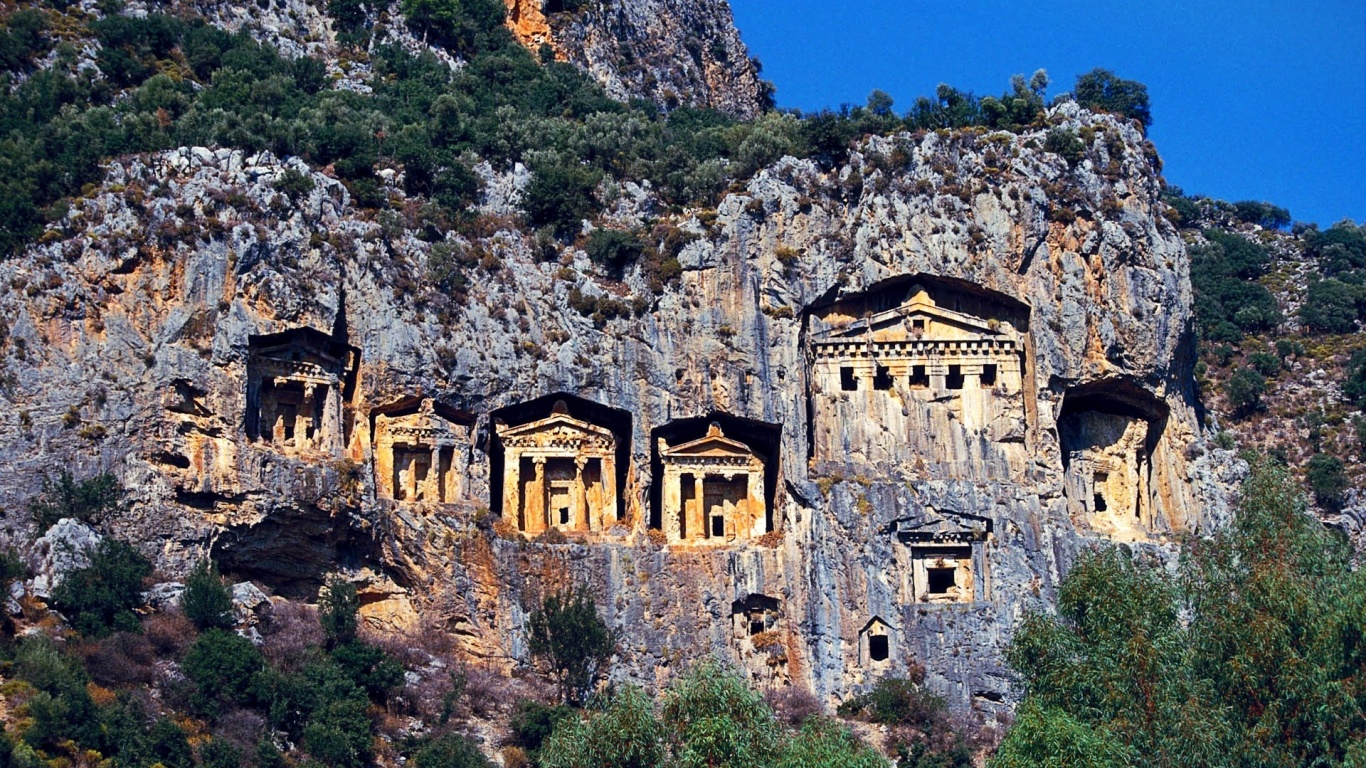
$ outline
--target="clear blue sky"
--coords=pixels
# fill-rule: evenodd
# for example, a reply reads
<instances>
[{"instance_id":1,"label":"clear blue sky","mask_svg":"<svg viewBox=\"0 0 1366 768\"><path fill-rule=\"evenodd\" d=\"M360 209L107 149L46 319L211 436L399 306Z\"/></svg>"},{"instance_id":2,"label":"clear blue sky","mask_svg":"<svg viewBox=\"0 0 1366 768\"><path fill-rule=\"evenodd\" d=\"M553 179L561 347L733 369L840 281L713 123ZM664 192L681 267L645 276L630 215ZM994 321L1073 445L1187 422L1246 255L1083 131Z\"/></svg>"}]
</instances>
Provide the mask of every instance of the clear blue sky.
<instances>
[{"instance_id":1,"label":"clear blue sky","mask_svg":"<svg viewBox=\"0 0 1366 768\"><path fill-rule=\"evenodd\" d=\"M862 102L875 87L892 94L901 113L942 82L983 95L1005 92L1011 75L1045 68L1052 79L1049 95L1070 91L1077 75L1101 66L1148 86L1154 120L1150 133L1164 160L1166 178L1186 191L1229 200L1264 199L1288 208L1295 219L1328 225L1347 217L1366 224L1366 1L1210 0L1206 1L1016 0L784 0L729 0L744 41L764 65L764 77L776 83L779 107L809 110Z\"/></svg>"}]
</instances>

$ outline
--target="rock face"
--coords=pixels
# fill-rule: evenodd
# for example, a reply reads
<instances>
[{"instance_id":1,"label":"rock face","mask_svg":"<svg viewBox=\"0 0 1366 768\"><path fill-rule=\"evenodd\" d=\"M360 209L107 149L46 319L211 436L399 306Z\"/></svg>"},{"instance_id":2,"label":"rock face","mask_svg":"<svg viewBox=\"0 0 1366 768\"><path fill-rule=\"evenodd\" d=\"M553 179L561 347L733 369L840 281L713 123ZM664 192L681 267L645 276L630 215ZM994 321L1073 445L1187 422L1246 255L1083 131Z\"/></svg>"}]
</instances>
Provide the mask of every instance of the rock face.
<instances>
[{"instance_id":1,"label":"rock face","mask_svg":"<svg viewBox=\"0 0 1366 768\"><path fill-rule=\"evenodd\" d=\"M1159 211L1155 155L1134 127L1065 105L1050 112L1050 123L1096 137L1077 166L1042 150L1043 130L1017 135L970 131L867 140L838 168L784 158L709 210L670 219L683 275L656 296L639 265L619 281L597 274L584 252L569 246L547 264L533 234L490 214L486 228L447 235L440 247L485 254L465 296L444 296L422 278L434 246L400 223L373 221L353 208L343 185L292 160L196 147L120 161L44 243L0 267L4 409L0 421L0 506L19 509L40 472L56 464L118 472L136 503L114 526L174 574L209 552L225 572L286 594L311 595L330 571L358 580L364 615L389 628L427 620L455 634L470 654L505 668L529 663L523 621L544 592L584 580L623 639L614 674L654 686L690 660L713 653L745 669L759 686L800 684L833 701L917 662L957 706L1006 707L1014 696L1000 653L1024 611L1045 608L1079 549L1115 539L1162 558L1173 553L1172 535L1206 528L1227 511L1213 455L1205 449L1192 382L1191 300L1185 246ZM312 176L314 190L293 200L271 185L289 167ZM621 316L591 315L584 303L639 297ZM643 191L614 216L628 221L653 203ZM729 444L706 446L712 423Z\"/></svg>"},{"instance_id":2,"label":"rock face","mask_svg":"<svg viewBox=\"0 0 1366 768\"><path fill-rule=\"evenodd\" d=\"M548 43L559 58L581 65L616 99L642 98L669 108L681 105L710 107L740 117L757 117L769 97L769 87L761 78L733 24L731 10L726 0L595 0L579 3L577 9L566 12L564 0L507 0L509 25L518 39L534 51Z\"/></svg>"}]
</instances>

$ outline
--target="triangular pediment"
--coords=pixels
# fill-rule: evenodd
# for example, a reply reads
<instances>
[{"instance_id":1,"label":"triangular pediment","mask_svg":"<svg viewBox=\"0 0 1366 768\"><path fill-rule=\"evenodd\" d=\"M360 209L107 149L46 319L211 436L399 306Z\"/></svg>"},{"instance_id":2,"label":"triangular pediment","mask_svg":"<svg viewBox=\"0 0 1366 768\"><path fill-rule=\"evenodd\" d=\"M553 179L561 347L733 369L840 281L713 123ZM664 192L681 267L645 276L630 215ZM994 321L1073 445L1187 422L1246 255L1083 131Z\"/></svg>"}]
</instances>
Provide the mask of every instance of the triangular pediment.
<instances>
[{"instance_id":1,"label":"triangular pediment","mask_svg":"<svg viewBox=\"0 0 1366 768\"><path fill-rule=\"evenodd\" d=\"M917 336L917 320L921 323L920 328L936 328L935 336L941 336L946 327L961 335L978 336L1001 336L1002 331L999 325L970 314L938 307L924 290L915 293L907 303L890 310L886 310L852 322L845 326L814 334L813 340L821 342L852 341L903 341Z\"/></svg>"},{"instance_id":2,"label":"triangular pediment","mask_svg":"<svg viewBox=\"0 0 1366 768\"><path fill-rule=\"evenodd\" d=\"M705 457L736 456L749 457L754 455L752 449L742 442L725 437L718 426L713 424L704 437L664 449L662 452L665 457Z\"/></svg>"},{"instance_id":3,"label":"triangular pediment","mask_svg":"<svg viewBox=\"0 0 1366 768\"><path fill-rule=\"evenodd\" d=\"M893 525L896 535L904 541L968 541L985 539L992 529L992 521L986 517L947 510L942 511L926 508L920 514L913 517L898 519Z\"/></svg>"},{"instance_id":4,"label":"triangular pediment","mask_svg":"<svg viewBox=\"0 0 1366 768\"><path fill-rule=\"evenodd\" d=\"M607 429L572 417L566 414L556 413L544 419L515 426L498 426L498 434L505 438L511 438L541 434L580 435L614 439L613 433Z\"/></svg>"}]
</instances>

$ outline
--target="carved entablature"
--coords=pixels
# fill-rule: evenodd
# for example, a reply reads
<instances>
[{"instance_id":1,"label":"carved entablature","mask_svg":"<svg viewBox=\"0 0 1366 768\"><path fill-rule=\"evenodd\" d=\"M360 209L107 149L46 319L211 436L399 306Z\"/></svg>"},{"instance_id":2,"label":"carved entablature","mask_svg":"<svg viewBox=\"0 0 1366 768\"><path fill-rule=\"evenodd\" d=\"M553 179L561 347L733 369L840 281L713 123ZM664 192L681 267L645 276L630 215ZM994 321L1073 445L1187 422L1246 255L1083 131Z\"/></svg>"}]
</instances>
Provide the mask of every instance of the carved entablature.
<instances>
[{"instance_id":1,"label":"carved entablature","mask_svg":"<svg viewBox=\"0 0 1366 768\"><path fill-rule=\"evenodd\" d=\"M617 511L616 460L617 438L611 430L570 416L564 402L558 402L549 418L515 426L498 424L496 429L503 451L503 516L516 522L519 530L534 535L551 528L579 532L602 532L615 524Z\"/></svg>"},{"instance_id":2,"label":"carved entablature","mask_svg":"<svg viewBox=\"0 0 1366 768\"><path fill-rule=\"evenodd\" d=\"M747 444L726 437L718 424L713 423L704 437L672 446L661 438L657 445L663 469L661 501L661 526L669 543L710 544L729 544L767 534L767 500L765 494L765 463Z\"/></svg>"},{"instance_id":3,"label":"carved entablature","mask_svg":"<svg viewBox=\"0 0 1366 768\"><path fill-rule=\"evenodd\" d=\"M857 319L826 317L835 324L813 333L811 342L816 381L821 391L829 395L843 391L904 389L932 391L999 388L1003 393L1019 392L1021 381L1021 336L1009 320L983 319L970 314L938 306L924 287L913 286L906 304Z\"/></svg>"},{"instance_id":4,"label":"carved entablature","mask_svg":"<svg viewBox=\"0 0 1366 768\"><path fill-rule=\"evenodd\" d=\"M989 518L963 513L927 509L917 517L897 521L894 525L897 538L910 548L911 562L910 598L916 602L939 603L968 603L986 600L989 595L988 571L985 548L992 531L992 522Z\"/></svg>"},{"instance_id":5,"label":"carved entablature","mask_svg":"<svg viewBox=\"0 0 1366 768\"><path fill-rule=\"evenodd\" d=\"M468 455L473 419L452 409L441 406L429 398L417 404L383 409L374 416L374 448L377 492L381 497L403 502L420 502L451 503L459 499L463 491L462 482L467 473Z\"/></svg>"},{"instance_id":6,"label":"carved entablature","mask_svg":"<svg viewBox=\"0 0 1366 768\"><path fill-rule=\"evenodd\" d=\"M279 449L294 453L314 451L337 456L346 444L343 404L350 396L359 360L359 350L317 330L302 328L275 334L250 337L248 358L246 428L249 439L268 443Z\"/></svg>"}]
</instances>

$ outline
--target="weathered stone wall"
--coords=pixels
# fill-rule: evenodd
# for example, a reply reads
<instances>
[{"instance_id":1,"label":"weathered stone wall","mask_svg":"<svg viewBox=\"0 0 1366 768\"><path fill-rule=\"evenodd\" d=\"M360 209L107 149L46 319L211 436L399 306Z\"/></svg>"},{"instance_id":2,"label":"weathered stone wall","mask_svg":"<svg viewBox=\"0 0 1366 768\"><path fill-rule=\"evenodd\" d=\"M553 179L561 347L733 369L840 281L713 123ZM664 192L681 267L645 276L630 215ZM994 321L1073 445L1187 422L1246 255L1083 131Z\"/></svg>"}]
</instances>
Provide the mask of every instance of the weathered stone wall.
<instances>
[{"instance_id":1,"label":"weathered stone wall","mask_svg":"<svg viewBox=\"0 0 1366 768\"><path fill-rule=\"evenodd\" d=\"M138 542L170 573L211 551L228 572L289 594L309 594L327 572L342 571L361 583L365 614L378 625L396 626L426 618L456 634L470 654L502 667L527 664L524 616L542 592L584 579L624 638L615 674L656 684L691 659L711 652L742 666L762 685L795 683L837 700L881 674L904 673L914 659L958 705L1006 706L1012 695L1000 651L1023 612L1048 605L1078 549L1106 538L1068 504L1059 422L1069 396L1092 403L1108 392L1147 418L1154 524L1125 538L1165 558L1172 532L1197 530L1219 519L1226 506L1197 420L1190 373L1190 290L1184 244L1159 212L1155 157L1135 128L1064 105L1050 114L1059 126L1092 126L1099 137L1076 168L1042 150L1042 131L1019 136L973 132L869 140L845 165L829 170L790 157L761 172L711 212L693 211L674 223L697 236L681 253L682 279L655 298L636 269L620 284L598 277L583 252L566 248L559 263L541 261L533 234L508 225L486 238L450 233L448 244L491 254L463 297L443 296L420 279L432 244L381 226L353 208L341 184L314 172L315 190L295 202L273 190L273 179L299 162L195 148L116 162L99 191L76 202L67 221L21 258L0 265L0 314L10 331L0 350L5 406L0 412L0 505L16 511L52 466L113 470L130 486L135 504L113 529ZM812 462L808 326L813 310L918 274L961 281L1027 307L1026 363L1011 428L972 432L970 455L1003 461L999 476L919 459L934 440L908 435L900 462ZM529 542L492 515L492 412L560 391L622 411L629 417L621 523L582 541ZM662 426L716 412L781 427L771 513L776 532L732 547L666 547L650 535L653 434ZM288 455L244 436L249 337L303 327L314 328L360 350L354 396L345 404L346 448ZM428 398L477 420L453 465L468 468L453 504L409 503L377 498L371 410L409 398ZM968 546L971 600L926 599L914 576L916 546ZM642 312L596 325L569 305L574 289L587 296L644 295ZM844 441L883 440L884 427L874 413L833 427ZM876 617L888 636L889 659L872 664L865 630ZM653 201L636 189L616 219L640 222ZM912 427L947 435L953 408L941 408ZM499 207L516 197L515 173L492 185ZM24 515L11 513L5 522L17 536Z\"/></svg>"}]
</instances>

